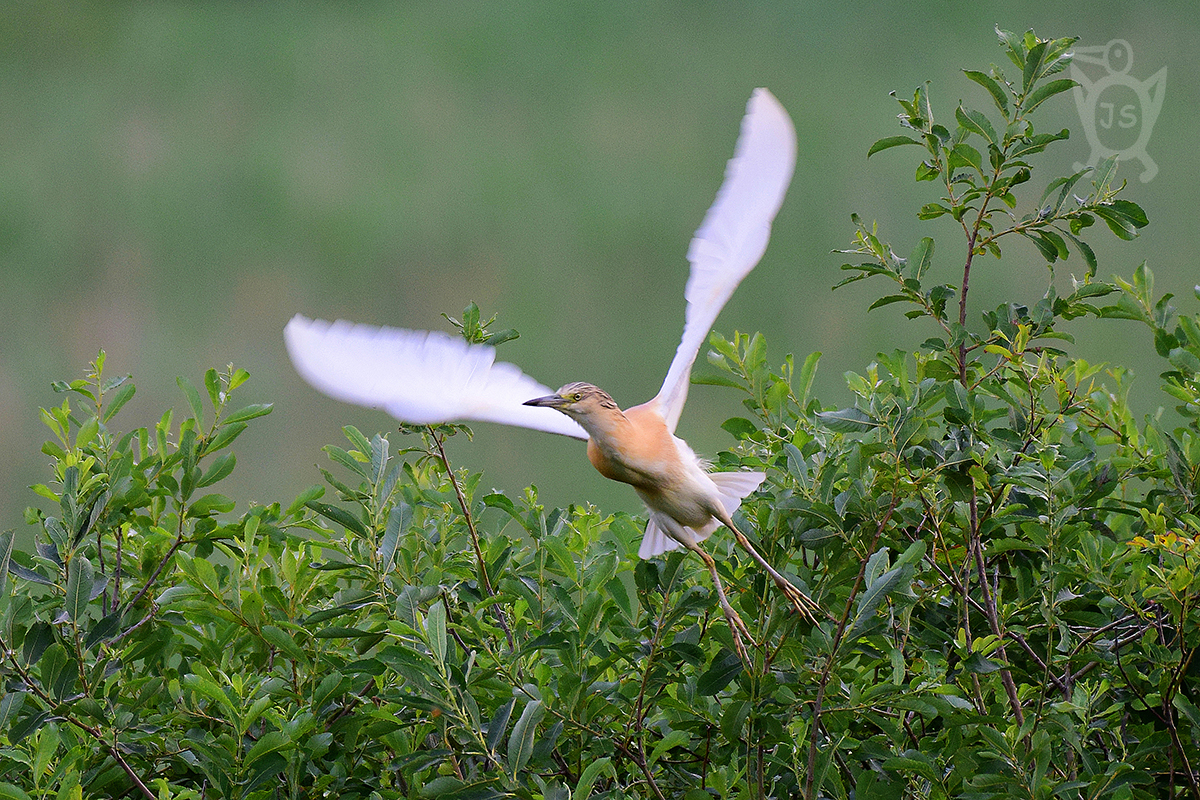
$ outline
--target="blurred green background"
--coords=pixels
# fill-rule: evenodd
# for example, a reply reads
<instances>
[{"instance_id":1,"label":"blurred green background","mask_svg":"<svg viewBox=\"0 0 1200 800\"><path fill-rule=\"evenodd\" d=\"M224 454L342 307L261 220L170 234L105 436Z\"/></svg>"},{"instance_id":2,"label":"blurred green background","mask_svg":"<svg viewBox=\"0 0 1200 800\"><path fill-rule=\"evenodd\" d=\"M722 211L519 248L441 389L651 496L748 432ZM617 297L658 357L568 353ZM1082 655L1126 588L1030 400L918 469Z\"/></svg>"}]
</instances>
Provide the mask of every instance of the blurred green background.
<instances>
[{"instance_id":1,"label":"blurred green background","mask_svg":"<svg viewBox=\"0 0 1200 800\"><path fill-rule=\"evenodd\" d=\"M848 404L842 372L863 369L877 351L914 347L932 331L904 321L898 306L865 313L885 285L866 282L832 294L853 211L875 220L902 253L921 235L941 236L935 264L950 281L962 257L949 222L917 223L915 212L937 189L912 181L917 151L903 148L865 159L873 140L899 132L890 89L905 94L930 79L936 112L949 120L959 99L986 111L991 102L959 72L1000 61L993 25L1100 45L1119 37L1133 45L1132 77L1143 79L1168 66L1165 101L1148 146L1161 171L1146 185L1136 164L1121 169L1152 221L1140 240L1125 246L1103 230L1093 237L1102 275L1127 274L1144 259L1185 310L1196 311L1194 262L1200 22L1193 3L910 2L901 3L497 3L0 3L0 529L21 528L21 509L39 500L25 487L49 478L37 408L61 402L49 382L80 377L100 346L107 350L109 374L133 372L139 394L115 420L122 430L153 423L165 406L186 407L173 379L232 363L253 373L241 400L276 403L275 413L253 425L237 444L238 471L218 489L240 501L285 501L320 478L321 445L344 442L339 428L352 423L367 433L394 428L385 414L330 402L301 382L290 368L280 332L294 313L416 328L440 328L471 299L523 334L500 353L549 386L586 378L627 406L656 393L681 332L687 242L716 193L751 89L767 85L793 115L801 144L797 172L766 256L722 312L717 330L765 331L773 362L819 350L818 395L827 403ZM609 510L638 508L634 494L595 475L575 440L479 424L474 442L456 439L450 452L457 464L485 470L484 486L514 492L533 482L549 504L592 501ZM1158 363L1148 337L1131 322L1077 323L1082 357L1128 364L1143 373L1139 401L1148 413L1170 401L1152 385ZM1035 301L1049 276L1034 247L1011 243L1003 263L987 260L972 275L973 316L1008 299ZM699 453L713 454L731 441L718 425L741 410L736 392L695 386L679 429ZM1043 107L1042 130L1072 127L1073 137L1040 158L1033 193L1089 154L1074 101L1069 93ZM1057 274L1062 287L1083 270L1076 255Z\"/></svg>"}]
</instances>

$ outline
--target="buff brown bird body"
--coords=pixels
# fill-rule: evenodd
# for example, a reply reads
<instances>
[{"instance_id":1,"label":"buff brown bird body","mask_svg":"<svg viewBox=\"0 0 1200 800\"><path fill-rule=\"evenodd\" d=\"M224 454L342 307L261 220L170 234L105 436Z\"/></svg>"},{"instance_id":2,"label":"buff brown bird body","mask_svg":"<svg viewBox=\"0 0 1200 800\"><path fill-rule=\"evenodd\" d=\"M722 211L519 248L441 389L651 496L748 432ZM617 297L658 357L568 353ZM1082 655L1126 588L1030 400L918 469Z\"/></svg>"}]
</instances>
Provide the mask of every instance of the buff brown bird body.
<instances>
[{"instance_id":1,"label":"buff brown bird body","mask_svg":"<svg viewBox=\"0 0 1200 800\"><path fill-rule=\"evenodd\" d=\"M734 156L727 166L725 181L690 245L684 333L659 394L646 403L622 410L607 393L588 383L570 383L553 393L510 364L495 361L492 347L468 344L444 334L310 320L297 314L284 330L289 353L299 373L313 386L336 399L384 409L402 421L420 424L474 420L497 422L587 439L589 460L604 477L631 485L645 503L650 517L638 555L646 559L682 546L694 552L705 561L740 657L749 658L743 641L751 637L730 603L713 560L700 544L723 524L771 578L799 612L810 617L817 606L764 559L731 519L743 499L758 488L766 476L757 472L708 473L705 463L674 432L686 399L690 372L698 352L721 309L743 277L753 269L766 249L772 222L792 177L797 149L791 119L770 92L758 88L749 102Z\"/></svg>"}]
</instances>

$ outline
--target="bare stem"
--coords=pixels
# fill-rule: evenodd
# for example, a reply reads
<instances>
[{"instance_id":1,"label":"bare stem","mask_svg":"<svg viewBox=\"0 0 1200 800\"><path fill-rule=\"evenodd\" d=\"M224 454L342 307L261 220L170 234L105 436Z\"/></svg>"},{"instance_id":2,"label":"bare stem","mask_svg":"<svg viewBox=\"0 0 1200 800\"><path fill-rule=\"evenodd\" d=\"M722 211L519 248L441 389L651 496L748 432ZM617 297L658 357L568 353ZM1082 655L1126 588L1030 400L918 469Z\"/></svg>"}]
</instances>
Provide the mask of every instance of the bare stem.
<instances>
[{"instance_id":1,"label":"bare stem","mask_svg":"<svg viewBox=\"0 0 1200 800\"><path fill-rule=\"evenodd\" d=\"M990 590L987 579L982 549L982 544L979 540L978 510L976 490L972 487L970 503L971 549L974 553L975 565L981 589L983 593L985 614L992 632L999 641L998 651L1006 666L1000 670L1001 680L1018 725L1024 725L1024 714L1008 664L1008 659L1004 643L1005 636L1000 624L994 595Z\"/></svg>"},{"instance_id":2,"label":"bare stem","mask_svg":"<svg viewBox=\"0 0 1200 800\"><path fill-rule=\"evenodd\" d=\"M430 425L428 430L453 488L462 513L470 534L478 566L481 581L488 596L495 596L496 592L489 578L477 531L469 507L451 466L440 438ZM498 623L503 630L511 650L514 645L512 635L502 608L495 604L494 608Z\"/></svg>"}]
</instances>

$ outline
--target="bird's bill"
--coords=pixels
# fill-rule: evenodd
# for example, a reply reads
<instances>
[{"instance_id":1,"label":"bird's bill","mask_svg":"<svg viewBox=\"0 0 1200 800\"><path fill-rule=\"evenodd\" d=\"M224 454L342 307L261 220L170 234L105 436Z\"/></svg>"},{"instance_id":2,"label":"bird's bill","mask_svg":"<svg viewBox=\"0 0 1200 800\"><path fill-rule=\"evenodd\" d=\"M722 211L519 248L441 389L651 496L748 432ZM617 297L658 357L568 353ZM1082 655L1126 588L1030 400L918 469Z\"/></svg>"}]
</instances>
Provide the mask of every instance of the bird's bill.
<instances>
[{"instance_id":1,"label":"bird's bill","mask_svg":"<svg viewBox=\"0 0 1200 800\"><path fill-rule=\"evenodd\" d=\"M525 401L522 405L540 407L548 407L557 409L563 407L568 401L559 394L554 394Z\"/></svg>"}]
</instances>

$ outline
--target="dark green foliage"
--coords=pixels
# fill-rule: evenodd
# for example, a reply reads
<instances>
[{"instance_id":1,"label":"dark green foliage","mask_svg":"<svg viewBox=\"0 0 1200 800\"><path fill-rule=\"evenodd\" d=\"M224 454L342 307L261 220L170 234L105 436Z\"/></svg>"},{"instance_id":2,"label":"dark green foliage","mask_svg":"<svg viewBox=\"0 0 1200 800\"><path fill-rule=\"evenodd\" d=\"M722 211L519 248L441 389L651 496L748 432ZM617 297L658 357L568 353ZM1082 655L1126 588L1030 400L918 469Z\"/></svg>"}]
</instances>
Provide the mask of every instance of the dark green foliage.
<instances>
[{"instance_id":1,"label":"dark green foliage","mask_svg":"<svg viewBox=\"0 0 1200 800\"><path fill-rule=\"evenodd\" d=\"M697 379L739 391L746 412L723 425L735 441L716 466L765 469L769 481L741 507L739 523L768 557L815 597L828 616L805 622L724 533L710 543L756 642L750 664L739 661L699 560L679 552L644 562L635 557L644 521L583 506L546 510L532 487L516 499L481 489L481 476L452 468L442 444L464 426L406 427L390 438L345 428L348 447L327 446L329 495L315 486L290 503L242 507L210 489L237 466L229 445L267 406L230 406L245 371L207 372L202 391L179 379L189 414L122 435L109 426L134 384L104 377L102 352L87 378L54 388L73 396L44 413L53 478L33 489L51 505L26 515L38 533L34 553L16 551L12 531L0 536L0 796L592 798L596 797L1081 798L1200 797L1200 701L1195 654L1200 644L1200 316L1178 316L1143 265L1127 280L1100 281L1087 237L1097 219L1121 239L1137 235L1147 218L1114 184L1115 162L1047 183L1036 202L1020 188L1033 182L1032 156L1066 135L1036 133L1028 115L1071 83L1060 78L1072 42L999 33L1012 67L965 74L983 89L988 113L960 106L950 127L937 123L925 89L901 103L907 135L880 139L870 154L911 143L924 149L916 177L942 190L918 215L960 223L963 247L926 237L896 253L874 228L857 220L852 280L880 274L896 285L871 307L900 303L934 334L913 352L894 350L847 379L853 402L825 405L810 394L818 355L772 368L762 336L711 337L713 369ZM1066 356L1067 324L1083 315L1148 327L1183 422L1173 430L1160 414L1139 421L1126 402L1130 373ZM1051 268L1041 300L968 315L969 271L991 268L1014 233L1034 246L1005 255ZM472 304L455 324L470 341L505 342ZM1055 287L1054 266L1078 254L1082 277L1064 297Z\"/></svg>"}]
</instances>

